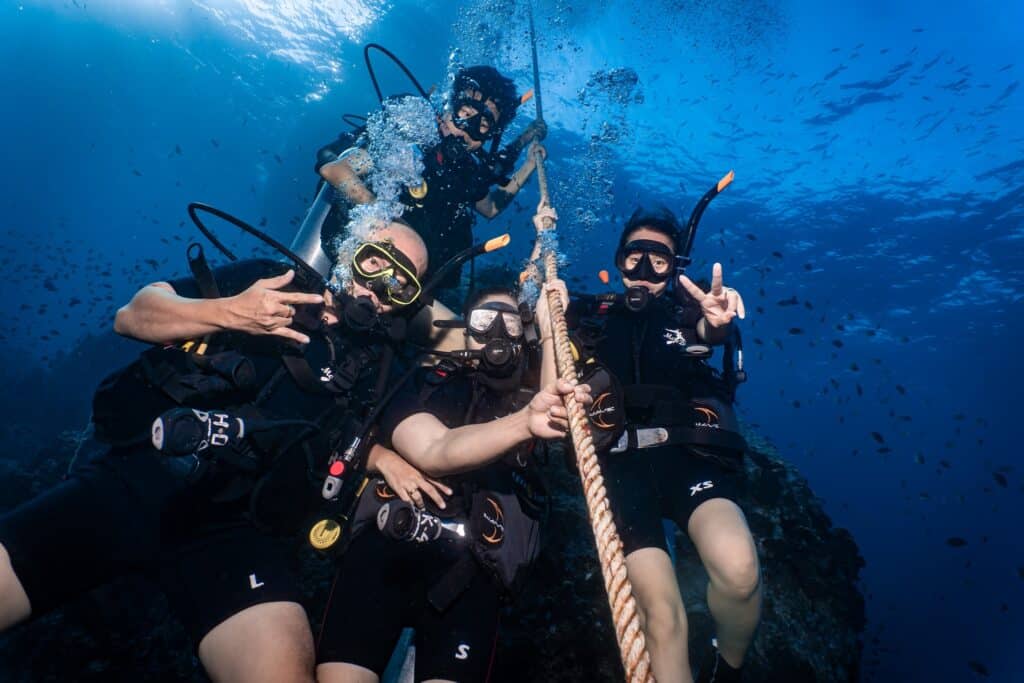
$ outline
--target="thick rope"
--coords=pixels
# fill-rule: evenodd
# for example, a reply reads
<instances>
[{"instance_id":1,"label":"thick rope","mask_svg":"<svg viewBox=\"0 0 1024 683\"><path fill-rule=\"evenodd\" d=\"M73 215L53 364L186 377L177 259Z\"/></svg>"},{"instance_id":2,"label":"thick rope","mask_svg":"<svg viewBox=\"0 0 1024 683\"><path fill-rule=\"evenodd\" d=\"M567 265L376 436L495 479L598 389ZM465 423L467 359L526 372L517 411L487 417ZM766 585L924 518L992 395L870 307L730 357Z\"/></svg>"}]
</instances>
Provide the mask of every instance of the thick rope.
<instances>
[{"instance_id":1,"label":"thick rope","mask_svg":"<svg viewBox=\"0 0 1024 683\"><path fill-rule=\"evenodd\" d=\"M640 626L631 583L628 579L622 545L611 512L585 409L576 400L572 393L563 397L569 418L570 432L605 585L621 657L628 683L655 683L643 633ZM556 365L559 377L573 382L577 378L570 345L565 313L560 296L553 290L548 292L548 302L553 331ZM550 205L546 173L541 153L534 147L531 151L535 158L539 189L543 203ZM550 283L558 278L556 253L549 249L543 255L544 279ZM535 264L542 242L539 232L531 265L523 274L522 279L534 279L539 285L539 273ZM545 221L545 230L554 230L555 223L549 219Z\"/></svg>"}]
</instances>

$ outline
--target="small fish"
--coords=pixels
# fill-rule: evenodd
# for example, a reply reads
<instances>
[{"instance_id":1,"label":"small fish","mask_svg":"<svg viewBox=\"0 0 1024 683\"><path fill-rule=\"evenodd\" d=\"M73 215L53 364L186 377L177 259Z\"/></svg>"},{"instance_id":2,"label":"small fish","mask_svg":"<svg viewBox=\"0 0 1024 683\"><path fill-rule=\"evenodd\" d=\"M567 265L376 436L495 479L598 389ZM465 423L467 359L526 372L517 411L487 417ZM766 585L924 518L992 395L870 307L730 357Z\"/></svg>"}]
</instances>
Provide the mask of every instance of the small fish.
<instances>
[{"instance_id":1,"label":"small fish","mask_svg":"<svg viewBox=\"0 0 1024 683\"><path fill-rule=\"evenodd\" d=\"M999 472L994 472L993 477L997 484L1003 488L1008 488L1008 481L1005 475Z\"/></svg>"},{"instance_id":2,"label":"small fish","mask_svg":"<svg viewBox=\"0 0 1024 683\"><path fill-rule=\"evenodd\" d=\"M832 345L837 348L842 348L844 345L842 341L837 339L832 341Z\"/></svg>"},{"instance_id":3,"label":"small fish","mask_svg":"<svg viewBox=\"0 0 1024 683\"><path fill-rule=\"evenodd\" d=\"M966 546L968 544L967 540L960 537L954 537L956 536L947 538L946 543L948 546L957 548Z\"/></svg>"},{"instance_id":4,"label":"small fish","mask_svg":"<svg viewBox=\"0 0 1024 683\"><path fill-rule=\"evenodd\" d=\"M986 666L980 662L971 659L968 663L969 668L974 672L984 677L989 677L989 672Z\"/></svg>"},{"instance_id":5,"label":"small fish","mask_svg":"<svg viewBox=\"0 0 1024 683\"><path fill-rule=\"evenodd\" d=\"M138 177L140 177L143 175L142 172L137 169L133 169L132 174Z\"/></svg>"},{"instance_id":6,"label":"small fish","mask_svg":"<svg viewBox=\"0 0 1024 683\"><path fill-rule=\"evenodd\" d=\"M791 306L800 304L795 295L790 298L778 301L777 304L779 306Z\"/></svg>"},{"instance_id":7,"label":"small fish","mask_svg":"<svg viewBox=\"0 0 1024 683\"><path fill-rule=\"evenodd\" d=\"M855 389L856 387L856 392L858 396L863 396L863 390L860 384L856 382Z\"/></svg>"},{"instance_id":8,"label":"small fish","mask_svg":"<svg viewBox=\"0 0 1024 683\"><path fill-rule=\"evenodd\" d=\"M220 144L218 140L216 139L212 139L211 137L210 141L212 145L216 148L219 148Z\"/></svg>"},{"instance_id":9,"label":"small fish","mask_svg":"<svg viewBox=\"0 0 1024 683\"><path fill-rule=\"evenodd\" d=\"M902 395L906 395L906 390L902 385L896 384L898 385L895 385L896 390Z\"/></svg>"},{"instance_id":10,"label":"small fish","mask_svg":"<svg viewBox=\"0 0 1024 683\"><path fill-rule=\"evenodd\" d=\"M750 241L756 241L757 239L756 235L749 233L748 233L744 236Z\"/></svg>"},{"instance_id":11,"label":"small fish","mask_svg":"<svg viewBox=\"0 0 1024 683\"><path fill-rule=\"evenodd\" d=\"M913 28L912 31L914 33L920 33L924 32L924 29L922 28Z\"/></svg>"},{"instance_id":12,"label":"small fish","mask_svg":"<svg viewBox=\"0 0 1024 683\"><path fill-rule=\"evenodd\" d=\"M885 439L881 434L877 432L871 432L871 435L874 440L880 444L885 444Z\"/></svg>"},{"instance_id":13,"label":"small fish","mask_svg":"<svg viewBox=\"0 0 1024 683\"><path fill-rule=\"evenodd\" d=\"M804 271L810 271L814 269L814 265L811 263L807 263L803 264Z\"/></svg>"},{"instance_id":14,"label":"small fish","mask_svg":"<svg viewBox=\"0 0 1024 683\"><path fill-rule=\"evenodd\" d=\"M274 158L277 162L278 164L283 165L283 161L281 158L278 154L273 154Z\"/></svg>"},{"instance_id":15,"label":"small fish","mask_svg":"<svg viewBox=\"0 0 1024 683\"><path fill-rule=\"evenodd\" d=\"M781 253L777 251L774 251L770 254L774 257L778 259L782 259L783 257L782 253Z\"/></svg>"},{"instance_id":16,"label":"small fish","mask_svg":"<svg viewBox=\"0 0 1024 683\"><path fill-rule=\"evenodd\" d=\"M915 455L915 462L918 464L923 464L925 463L925 459L923 455L919 453Z\"/></svg>"},{"instance_id":17,"label":"small fish","mask_svg":"<svg viewBox=\"0 0 1024 683\"><path fill-rule=\"evenodd\" d=\"M803 330L797 327L793 327L789 329L789 334L792 335L799 335L803 334Z\"/></svg>"},{"instance_id":18,"label":"small fish","mask_svg":"<svg viewBox=\"0 0 1024 683\"><path fill-rule=\"evenodd\" d=\"M851 363L850 366L850 370L854 372L858 372L860 369L857 363Z\"/></svg>"}]
</instances>

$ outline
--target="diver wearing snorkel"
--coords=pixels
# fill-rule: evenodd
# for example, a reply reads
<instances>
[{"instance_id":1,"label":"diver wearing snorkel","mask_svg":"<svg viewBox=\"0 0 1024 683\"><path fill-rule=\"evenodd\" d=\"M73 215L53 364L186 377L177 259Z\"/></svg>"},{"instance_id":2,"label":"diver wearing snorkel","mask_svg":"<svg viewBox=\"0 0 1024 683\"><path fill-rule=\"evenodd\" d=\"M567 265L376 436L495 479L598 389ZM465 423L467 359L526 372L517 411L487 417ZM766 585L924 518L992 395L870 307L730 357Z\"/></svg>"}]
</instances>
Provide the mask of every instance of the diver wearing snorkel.
<instances>
[{"instance_id":1,"label":"diver wearing snorkel","mask_svg":"<svg viewBox=\"0 0 1024 683\"><path fill-rule=\"evenodd\" d=\"M498 148L502 134L514 118L521 103L513 82L490 66L474 66L460 70L454 78L450 110L438 118L439 143L423 151L422 160L425 167L420 185L403 189L399 200L405 207L402 216L423 238L435 260L441 262L472 244L473 211L491 219L505 209L534 172L535 161L532 155L517 169L513 170L517 158L531 140L545 138L547 128L541 121L533 121L518 138L503 149ZM347 150L334 151L325 158L340 157L317 165L318 173L338 191L350 205L369 204L377 199L373 189L363 181L375 164L364 142ZM320 241L328 253L331 242L347 222L347 211L337 206L325 219ZM459 272L456 268L439 287L446 290L459 284ZM490 141L490 150L483 148Z\"/></svg>"},{"instance_id":2,"label":"diver wearing snorkel","mask_svg":"<svg viewBox=\"0 0 1024 683\"><path fill-rule=\"evenodd\" d=\"M714 264L710 291L704 291L684 274L698 221L708 202L732 180L731 172L700 201L685 232L669 210L637 210L624 226L614 258L625 292L573 299L567 312L580 380L591 385L594 398L588 417L625 558L655 678L661 682L691 682L686 617L661 519L672 519L692 540L709 575L708 604L718 630L715 648L701 667L698 682L740 681L740 670L759 620L761 599L760 568L755 544L742 512L733 500L746 446L731 406L737 385L746 379L735 318L745 315L739 292L723 285L721 264ZM707 364L714 345L726 345L722 372ZM542 330L545 354L552 351L551 330ZM541 206L535 219L537 226L552 210Z\"/></svg>"}]
</instances>

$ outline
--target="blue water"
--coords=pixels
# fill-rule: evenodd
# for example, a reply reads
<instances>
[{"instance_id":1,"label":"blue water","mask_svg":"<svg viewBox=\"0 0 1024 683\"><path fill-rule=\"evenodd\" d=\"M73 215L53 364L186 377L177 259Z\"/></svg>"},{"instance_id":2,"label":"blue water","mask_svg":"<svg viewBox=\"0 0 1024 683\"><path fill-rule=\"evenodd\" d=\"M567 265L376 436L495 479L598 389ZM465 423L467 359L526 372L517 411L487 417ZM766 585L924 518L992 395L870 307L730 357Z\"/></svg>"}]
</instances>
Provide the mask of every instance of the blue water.
<instances>
[{"instance_id":1,"label":"blue water","mask_svg":"<svg viewBox=\"0 0 1024 683\"><path fill-rule=\"evenodd\" d=\"M862 579L869 609L865 672L875 680L979 680L966 662L982 662L996 681L1024 680L1017 651L1024 640L1024 552L1018 524L1024 513L1024 471L1015 446L1024 288L1024 93L1024 4L810 3L668 1L614 2L539 4L537 13L552 187L573 290L601 290L595 271L609 266L619 227L637 201L661 201L683 215L722 174L735 168L737 181L708 209L696 244L697 275L717 259L746 300L745 338L750 381L741 391L741 410L808 478L837 524L851 529L868 563ZM114 311L139 286L184 270L183 245L195 236L183 211L188 200L208 201L256 222L287 242L312 198L314 151L342 130L341 113L366 113L376 102L360 57L363 42L379 41L397 52L426 84L442 83L453 48L464 62L487 61L515 77L521 91L531 86L525 15L511 3L206 0L73 0L0 4L0 130L4 131L0 230L4 236L3 329L5 379L44 367L83 337L109 329ZM477 224L480 237L510 230L516 243L503 257L517 263L531 247L528 218L537 196L531 188L496 222ZM392 93L409 88L394 69L381 66L382 85ZM229 239L245 253L250 243ZM43 393L32 409L47 408Z\"/></svg>"}]
</instances>

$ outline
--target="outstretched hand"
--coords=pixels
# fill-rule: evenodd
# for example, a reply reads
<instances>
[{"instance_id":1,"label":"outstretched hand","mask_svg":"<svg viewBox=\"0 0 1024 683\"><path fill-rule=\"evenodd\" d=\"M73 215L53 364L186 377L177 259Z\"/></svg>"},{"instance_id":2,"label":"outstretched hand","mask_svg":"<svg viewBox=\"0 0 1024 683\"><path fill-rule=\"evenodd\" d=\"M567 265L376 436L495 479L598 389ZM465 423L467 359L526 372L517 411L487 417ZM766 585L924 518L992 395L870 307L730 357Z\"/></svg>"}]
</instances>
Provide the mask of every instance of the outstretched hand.
<instances>
[{"instance_id":1,"label":"outstretched hand","mask_svg":"<svg viewBox=\"0 0 1024 683\"><path fill-rule=\"evenodd\" d=\"M705 318L712 327L717 328L727 325L737 316L741 319L745 319L745 309L742 298L737 290L723 285L722 265L716 262L713 267L711 290L706 293L685 275L679 275L679 283L701 306Z\"/></svg>"},{"instance_id":2,"label":"outstretched hand","mask_svg":"<svg viewBox=\"0 0 1024 683\"><path fill-rule=\"evenodd\" d=\"M292 282L295 276L295 270L290 270L282 275L258 280L247 289L229 300L227 307L229 319L223 327L255 335L271 335L283 337L305 344L310 341L308 336L290 328L295 314L295 305L323 303L323 296L311 293L278 291Z\"/></svg>"},{"instance_id":3,"label":"outstretched hand","mask_svg":"<svg viewBox=\"0 0 1024 683\"><path fill-rule=\"evenodd\" d=\"M569 394L574 394L577 401L585 406L593 402L589 385L582 385L559 378L557 381L545 387L535 395L528 406L528 427L531 434L535 437L543 439L554 439L563 437L568 430L568 414L563 402L563 397Z\"/></svg>"}]
</instances>

